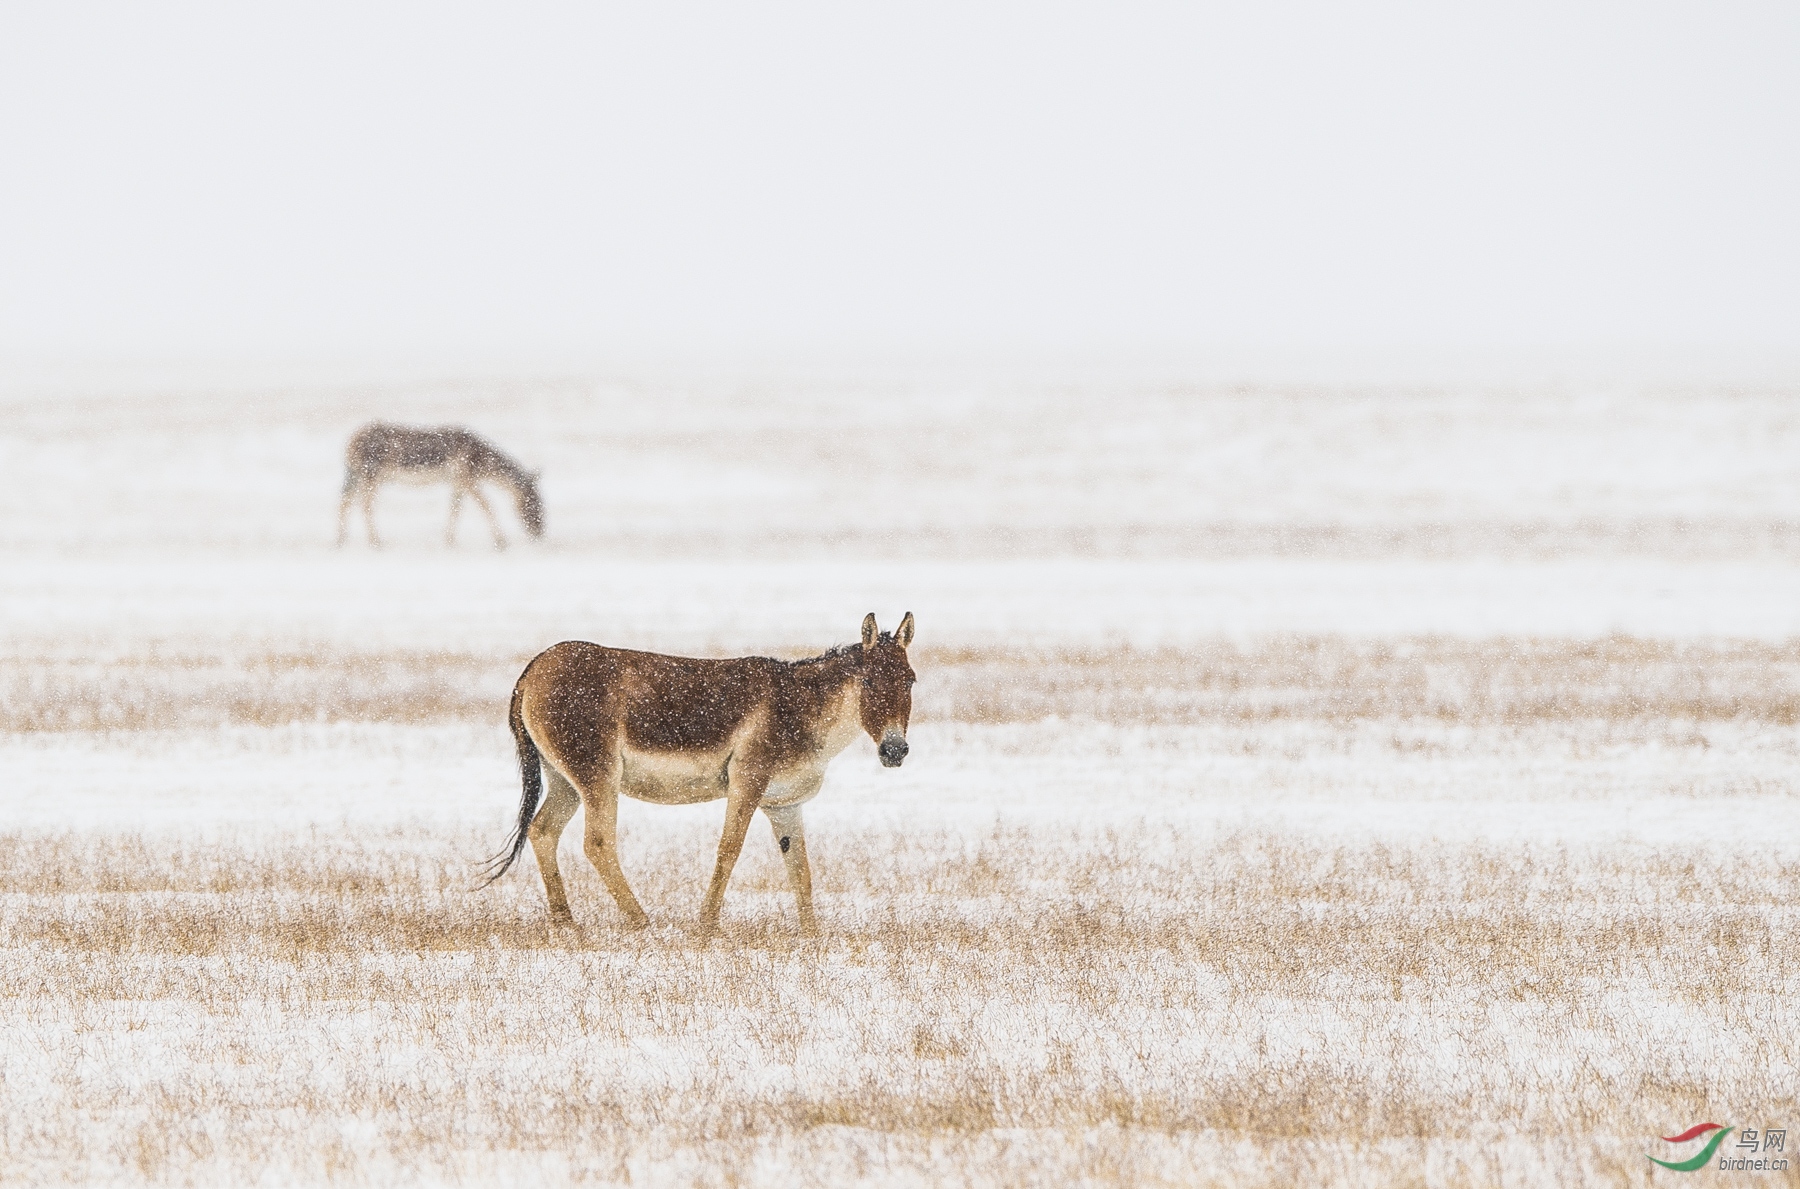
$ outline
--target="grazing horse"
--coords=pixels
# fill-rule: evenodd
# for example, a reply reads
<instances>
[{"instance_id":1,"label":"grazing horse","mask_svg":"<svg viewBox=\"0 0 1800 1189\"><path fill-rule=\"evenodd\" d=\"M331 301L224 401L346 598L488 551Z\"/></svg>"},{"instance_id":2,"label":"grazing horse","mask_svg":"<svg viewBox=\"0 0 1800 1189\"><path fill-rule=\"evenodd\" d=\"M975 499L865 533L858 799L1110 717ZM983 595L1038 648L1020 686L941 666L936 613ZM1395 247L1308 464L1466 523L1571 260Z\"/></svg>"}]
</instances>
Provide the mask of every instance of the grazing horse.
<instances>
[{"instance_id":1,"label":"grazing horse","mask_svg":"<svg viewBox=\"0 0 1800 1189\"><path fill-rule=\"evenodd\" d=\"M509 716L518 751L524 791L515 829L506 846L491 860L489 882L504 874L530 840L555 921L573 921L557 861L558 840L578 808L585 808L585 851L633 929L645 927L649 919L628 885L615 852L619 794L661 805L726 800L725 822L713 875L701 909L701 928L709 936L716 928L724 893L753 815L760 809L772 827L795 895L801 928L817 933L801 806L819 792L828 762L863 733L875 742L882 765L897 768L905 758L914 674L906 654L915 632L910 611L893 634L880 632L872 612L863 620L860 643L837 647L811 659L786 662L764 657L697 659L611 648L578 641L559 643L532 659L515 685Z\"/></svg>"},{"instance_id":2,"label":"grazing horse","mask_svg":"<svg viewBox=\"0 0 1800 1189\"><path fill-rule=\"evenodd\" d=\"M359 498L370 543L380 548L373 515L373 501L379 485L389 482L416 484L449 483L453 490L445 543L453 545L456 524L464 496L471 497L488 517L497 549L507 546L494 512L478 485L490 481L511 489L524 526L533 538L543 535L544 513L535 472L530 472L494 446L462 427L421 428L374 422L359 428L347 444L344 485L341 497L337 545L346 543L351 502Z\"/></svg>"}]
</instances>

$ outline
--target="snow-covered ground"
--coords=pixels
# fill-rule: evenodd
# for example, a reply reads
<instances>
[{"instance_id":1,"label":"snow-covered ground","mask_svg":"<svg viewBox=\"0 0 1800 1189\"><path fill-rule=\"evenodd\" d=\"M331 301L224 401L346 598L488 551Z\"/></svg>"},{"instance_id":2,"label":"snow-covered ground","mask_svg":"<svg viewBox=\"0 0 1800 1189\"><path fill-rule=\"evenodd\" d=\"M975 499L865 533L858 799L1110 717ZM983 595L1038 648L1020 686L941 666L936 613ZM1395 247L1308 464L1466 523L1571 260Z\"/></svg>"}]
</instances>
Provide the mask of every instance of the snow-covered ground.
<instances>
[{"instance_id":1,"label":"snow-covered ground","mask_svg":"<svg viewBox=\"0 0 1800 1189\"><path fill-rule=\"evenodd\" d=\"M1800 561L1680 562L1657 559L1319 561L1306 559L1027 559L996 561L742 561L613 559L601 556L451 556L420 550L368 559L315 549L299 554L73 559L17 558L0 571L0 607L17 640L34 648L120 648L151 641L228 640L246 644L424 648L520 652L570 637L634 647L726 654L820 649L853 638L863 613L874 609L886 625L913 610L924 642L955 647L1123 643L1151 647L1287 632L1373 636L1454 635L1728 637L1779 640L1800 634Z\"/></svg>"},{"instance_id":2,"label":"snow-covered ground","mask_svg":"<svg viewBox=\"0 0 1800 1189\"><path fill-rule=\"evenodd\" d=\"M565 381L530 384L9 399L0 445L10 482L0 489L0 616L16 661L216 653L247 649L410 650L521 656L566 637L672 651L805 653L852 637L863 612L917 614L921 643L949 649L1185 646L1288 635L1787 640L1800 635L1800 515L1800 415L1788 394L1603 390L1455 393L945 389L701 388ZM1741 765L1757 789L1787 789L1789 730L1765 724L1688 757L1648 748L1570 762L1554 741L1479 732L1432 759L1361 743L1356 764L1303 730L1262 754L1317 756L1238 769L1245 741L1194 728L1157 738L1126 724L1043 731L1037 747L1007 752L1009 732L967 723L920 749L898 780L845 759L828 805L879 806L888 795L973 817L1061 808L1233 820L1265 815L1298 829L1387 820L1408 834L1575 828L1728 835L1742 807L1696 799L1689 766ZM509 783L506 741L493 732L377 725L106 739L85 736L0 742L15 824L40 823L38 786L55 774L59 820L160 821L168 804L189 805L199 821L256 818L264 805L317 822L391 803L369 797L369 775L399 756L462 815L490 806ZM473 424L545 471L551 530L543 542L524 541L508 511L509 551L491 551L472 508L454 551L438 542L445 494L397 487L381 498L389 550L331 549L341 441L361 419L372 415ZM1219 527L1310 525L1316 550L1249 553L1258 538ZM1513 814L1509 803L1565 797L1595 807L1589 814ZM1319 802L1295 811L1281 794L1309 764ZM1341 532L1374 527L1386 544L1345 546ZM262 795L248 802L236 790L260 765ZM1513 763L1541 754L1547 771L1528 778ZM145 747L172 748L169 765L145 764ZM1538 525L1525 545L1504 526ZM1749 786L1701 782L1716 797ZM275 760L303 747L304 766ZM985 540L1000 556L968 556Z\"/></svg>"},{"instance_id":3,"label":"snow-covered ground","mask_svg":"<svg viewBox=\"0 0 1800 1189\"><path fill-rule=\"evenodd\" d=\"M1317 554L1549 554L1568 548L1643 556L1797 555L1800 419L1789 392L1623 389L1416 392L987 386L657 385L598 380L294 390L0 395L0 546L60 556L167 550L297 550L331 541L343 441L368 418L468 424L543 472L553 551L612 556L999 556L1063 554L1209 557L1280 549ZM400 545L435 546L443 496L399 491L385 498L390 535ZM471 548L482 533L464 524Z\"/></svg>"},{"instance_id":4,"label":"snow-covered ground","mask_svg":"<svg viewBox=\"0 0 1800 1189\"><path fill-rule=\"evenodd\" d=\"M1642 1176L1644 1138L1704 1117L1776 1111L1772 1087L1791 1084L1800 755L1792 641L1800 636L1800 407L1792 393L1634 391L1376 392L675 385L580 381L231 392L29 394L0 399L0 698L84 697L129 680L132 706L188 690L181 714L69 730L16 704L0 734L0 842L74 856L54 891L22 876L0 894L16 1026L0 1023L0 1179L232 1179L254 1165L230 1153L233 1140L278 1150L301 1179L380 1182L404 1166L381 1078L405 1080L417 1116L473 1136L466 1146L432 1131L415 1179L699 1180L719 1149L715 1122L686 1123L702 1070L730 1053L722 1085L803 1097L811 1067L823 1083L909 1070L857 1117L802 1111L747 1147L733 1175L750 1182L981 1179L974 1161L1009 1152L1011 1178L1612 1182ZM796 654L851 639L864 612L919 621L920 719L903 770L853 746L808 812L829 935L811 991L784 991L782 1029L842 1015L874 920L976 923L1007 952L1059 911L1104 918L1136 897L1133 864L1165 882L1143 890L1149 940L1091 953L1065 938L1059 965L1028 978L1014 957L980 959L1019 1017L983 1007L979 977L946 996L906 991L843 1065L828 1044L763 1038L739 1052L732 1021L765 1020L740 1001L708 1017L705 1003L575 1029L593 1068L641 1067L635 1110L666 1111L657 1162L632 1136L607 1133L618 1167L581 1163L521 1122L539 1108L538 1075L493 1056L512 1041L484 1014L524 967L565 979L561 944L506 930L538 927L542 893L528 862L499 889L475 891L471 864L499 844L519 795L502 717L507 671L562 638L707 654ZM726 918L747 940L755 977L733 983L729 940L697 951L668 929L691 918L720 808L622 807L622 857L662 929L645 942L620 938L568 836L584 939L568 943L637 993L694 978L739 996L784 987L765 932L788 906L760 834ZM444 493L395 489L380 513L391 548L333 549L344 437L368 417L465 422L544 470L550 533L506 551L485 544L478 512L441 544ZM271 908L229 877L162 871L166 848L312 881L281 921L410 896L417 875L435 890L404 911L447 923L442 956L422 942L416 983L450 999L343 989L334 970L363 969L356 929L216 941L156 974L157 912L243 921ZM1472 931L1454 958L1322 950L1295 982L1246 984L1187 914L1241 912L1352 933L1388 910L1418 937ZM1403 699L1343 699L1343 683L1400 679L1354 648L1415 650L1453 673L1426 712ZM284 722L274 695L254 715L191 694L241 662L240 687L291 654L311 666ZM320 703L335 682L400 669L461 697L422 696L388 719ZM1146 1106L1197 1087L1261 1094L1258 1061L1303 1114L1225 1116ZM392 1039L338 1015L392 1010L421 1038L363 1084L333 1031ZM1515 651L1540 684L1589 683L1530 705L1471 701L1459 716L1456 693ZM486 1071L508 1102L500 1116L434 1082L446 1052ZM1162 696L1240 648L1246 701ZM976 959L930 934L877 941L900 973ZM1632 889L1665 888L1702 943L1660 974L1667 927ZM1194 862L1272 863L1282 879L1252 895L1209 883ZM306 1052L328 1048L362 1115L337 1117ZM994 663L985 701L932 681L942 667ZM1694 961L1760 972L1701 1004ZM1725 1078L1667 1053L1721 1054L1759 1045L1757 1062ZM229 1087L308 1087L281 1121ZM1548 957L1512 955L1491 970L1471 954L1541 930ZM325 1165L283 1149L279 1135L343 1136ZM1505 908L1509 892L1545 875L1556 906ZM877 889L890 846L913 891L891 903ZM1556 665L1594 641L1622 640L1604 666ZM1380 1105L1412 1084L1422 1114L1385 1122ZM88 928L115 909L138 923L111 941ZM124 1105L79 1127L85 1091ZM1562 1066L1586 1045L1598 1061L1583 1083ZM1702 650L1669 678L1665 642ZM1149 689L1134 657L1168 649ZM961 875L935 891L935 845ZM992 712L1029 692L1043 715ZM1629 886L1596 892L1593 873L1624 872ZM155 1085L163 1106L143 1108L132 1086Z\"/></svg>"},{"instance_id":5,"label":"snow-covered ground","mask_svg":"<svg viewBox=\"0 0 1800 1189\"><path fill-rule=\"evenodd\" d=\"M1601 742L1605 729L1572 722L1527 728L1294 723L1162 727L1052 722L1019 725L921 724L911 731L912 752L903 770L883 770L860 744L834 761L824 793L807 810L817 850L827 851L834 828L926 828L979 836L995 826L1094 830L1159 822L1197 840L1245 830L1301 839L1394 843L1694 846L1800 859L1800 805L1792 775L1800 763L1800 730L1756 724L1710 724L1679 739ZM0 769L9 775L7 828L41 831L93 828L186 836L412 829L424 834L485 832L500 844L519 796L510 738L501 726L297 723L288 727L233 727L210 731L25 734L0 740ZM626 802L621 810L626 835L717 827L719 806L655 807Z\"/></svg>"}]
</instances>

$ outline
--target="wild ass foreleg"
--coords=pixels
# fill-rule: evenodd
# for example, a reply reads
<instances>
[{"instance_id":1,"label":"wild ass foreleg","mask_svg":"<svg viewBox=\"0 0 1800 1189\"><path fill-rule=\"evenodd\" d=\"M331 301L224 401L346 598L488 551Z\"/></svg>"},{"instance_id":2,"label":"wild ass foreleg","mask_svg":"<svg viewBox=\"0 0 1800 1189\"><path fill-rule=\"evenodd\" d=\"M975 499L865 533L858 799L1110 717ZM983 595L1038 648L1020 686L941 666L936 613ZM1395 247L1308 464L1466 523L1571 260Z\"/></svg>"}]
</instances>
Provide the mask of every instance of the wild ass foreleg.
<instances>
[{"instance_id":1,"label":"wild ass foreleg","mask_svg":"<svg viewBox=\"0 0 1800 1189\"><path fill-rule=\"evenodd\" d=\"M558 863L557 854L561 834L580 806L580 800L572 785L553 767L546 764L544 768L545 800L532 822L528 834L544 883L552 917L561 923L571 921L572 917Z\"/></svg>"},{"instance_id":2,"label":"wild ass foreleg","mask_svg":"<svg viewBox=\"0 0 1800 1189\"><path fill-rule=\"evenodd\" d=\"M701 910L701 929L703 936L709 936L716 930L726 886L741 850L750 821L759 807L767 785L767 778L747 778L733 767L729 772L730 791L727 798L726 817L712 879Z\"/></svg>"},{"instance_id":3,"label":"wild ass foreleg","mask_svg":"<svg viewBox=\"0 0 1800 1189\"><path fill-rule=\"evenodd\" d=\"M361 507L368 537L371 546L378 549L382 547L377 533L373 511L373 505L376 488L374 483L363 485L361 493Z\"/></svg>"},{"instance_id":4,"label":"wild ass foreleg","mask_svg":"<svg viewBox=\"0 0 1800 1189\"><path fill-rule=\"evenodd\" d=\"M584 850L628 921L628 927L635 930L646 927L650 920L628 884L617 857L617 814L619 791L620 762L615 756L598 779L583 780L581 791L586 813Z\"/></svg>"},{"instance_id":5,"label":"wild ass foreleg","mask_svg":"<svg viewBox=\"0 0 1800 1189\"><path fill-rule=\"evenodd\" d=\"M768 819L782 856L796 900L801 930L810 937L818 932L813 903L810 868L807 856L801 806L765 807L763 811Z\"/></svg>"},{"instance_id":6,"label":"wild ass foreleg","mask_svg":"<svg viewBox=\"0 0 1800 1189\"><path fill-rule=\"evenodd\" d=\"M502 532L498 519L489 503L478 486L471 484L467 489L469 495L486 515L494 536L495 549L506 549L507 542Z\"/></svg>"}]
</instances>

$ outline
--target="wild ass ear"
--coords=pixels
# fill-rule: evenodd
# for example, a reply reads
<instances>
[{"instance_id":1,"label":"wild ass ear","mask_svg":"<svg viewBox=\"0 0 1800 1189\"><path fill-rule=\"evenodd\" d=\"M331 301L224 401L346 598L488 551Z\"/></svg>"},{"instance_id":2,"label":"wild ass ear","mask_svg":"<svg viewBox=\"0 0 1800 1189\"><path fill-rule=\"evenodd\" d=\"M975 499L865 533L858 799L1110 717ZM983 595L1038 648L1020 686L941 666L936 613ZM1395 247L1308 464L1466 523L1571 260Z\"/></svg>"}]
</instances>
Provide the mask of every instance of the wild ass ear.
<instances>
[{"instance_id":1,"label":"wild ass ear","mask_svg":"<svg viewBox=\"0 0 1800 1189\"><path fill-rule=\"evenodd\" d=\"M902 648L909 647L913 640L915 629L913 615L909 610L905 615L895 633L895 638Z\"/></svg>"},{"instance_id":2,"label":"wild ass ear","mask_svg":"<svg viewBox=\"0 0 1800 1189\"><path fill-rule=\"evenodd\" d=\"M878 637L878 629L875 616L872 612L866 615L862 623L861 633L862 645L865 650L873 647Z\"/></svg>"}]
</instances>

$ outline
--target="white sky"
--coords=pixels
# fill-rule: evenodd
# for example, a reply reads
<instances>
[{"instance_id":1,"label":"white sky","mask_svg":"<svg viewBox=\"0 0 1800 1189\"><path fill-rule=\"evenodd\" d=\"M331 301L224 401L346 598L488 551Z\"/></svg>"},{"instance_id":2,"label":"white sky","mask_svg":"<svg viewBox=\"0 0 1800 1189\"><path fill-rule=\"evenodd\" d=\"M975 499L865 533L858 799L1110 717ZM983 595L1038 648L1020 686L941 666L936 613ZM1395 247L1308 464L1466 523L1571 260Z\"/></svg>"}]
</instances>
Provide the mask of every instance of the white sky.
<instances>
[{"instance_id":1,"label":"white sky","mask_svg":"<svg viewBox=\"0 0 1800 1189\"><path fill-rule=\"evenodd\" d=\"M0 359L603 358L613 355L1001 354L1114 356L1397 349L1707 349L1800 359L1800 7L1790 3L1455 4L696 5L8 4L0 12Z\"/></svg>"}]
</instances>

